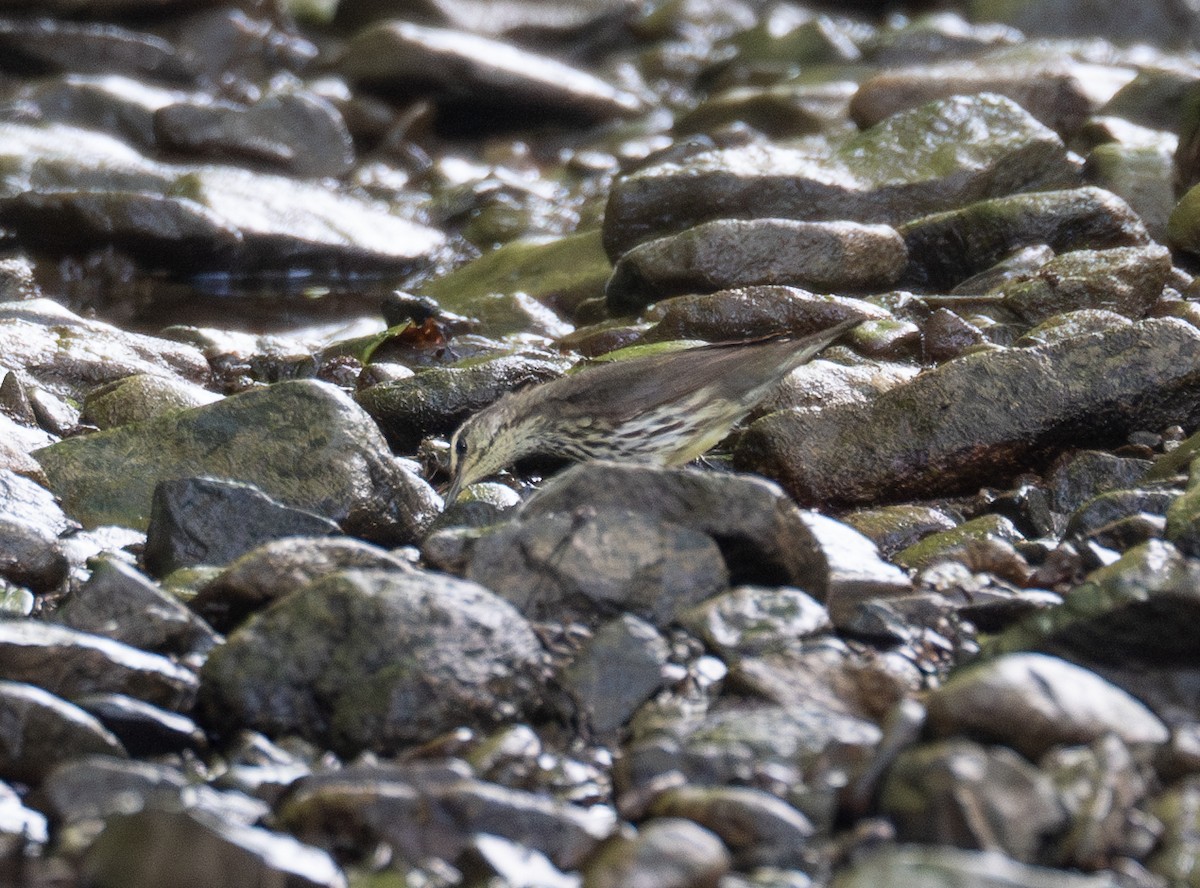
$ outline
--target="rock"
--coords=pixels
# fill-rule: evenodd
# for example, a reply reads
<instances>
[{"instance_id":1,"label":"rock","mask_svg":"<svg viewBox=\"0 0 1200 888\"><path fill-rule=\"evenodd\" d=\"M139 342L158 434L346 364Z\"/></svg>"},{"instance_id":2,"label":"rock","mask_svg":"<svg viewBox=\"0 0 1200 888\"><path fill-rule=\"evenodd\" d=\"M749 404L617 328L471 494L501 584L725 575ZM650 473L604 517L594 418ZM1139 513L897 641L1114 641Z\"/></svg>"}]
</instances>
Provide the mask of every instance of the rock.
<instances>
[{"instance_id":1,"label":"rock","mask_svg":"<svg viewBox=\"0 0 1200 888\"><path fill-rule=\"evenodd\" d=\"M1019 248L1047 244L1059 253L1080 249L1102 250L1120 247L1145 247L1150 240L1144 224L1124 201L1110 192L1091 186L1058 191L1045 191L994 198L920 218L899 227L911 258L901 284L946 290L985 270Z\"/></svg>"},{"instance_id":2,"label":"rock","mask_svg":"<svg viewBox=\"0 0 1200 888\"><path fill-rule=\"evenodd\" d=\"M47 299L37 299L20 302L0 303L0 350L6 367L26 376L53 393L80 400L96 386L138 374L146 374L193 383L203 383L209 379L209 365L199 350L189 345L123 331L104 323L83 318Z\"/></svg>"},{"instance_id":3,"label":"rock","mask_svg":"<svg viewBox=\"0 0 1200 888\"><path fill-rule=\"evenodd\" d=\"M1200 336L1193 327L1170 320L1149 320L1105 333L1034 347L968 355L926 372L908 384L885 392L867 406L837 405L814 415L777 413L756 421L744 434L735 453L736 466L775 478L801 503L868 503L973 490L982 484L999 484L1027 466L1026 459L1075 442L1122 436L1135 429L1194 423L1200 404L1188 396L1200 374L1196 357Z\"/></svg>"},{"instance_id":4,"label":"rock","mask_svg":"<svg viewBox=\"0 0 1200 888\"><path fill-rule=\"evenodd\" d=\"M965 733L984 740L1008 745L1034 760L1054 746L1089 743L1110 732L1132 746L1151 746L1165 744L1168 734L1166 727L1149 709L1125 692L1091 672L1060 659L1036 653L1012 653L961 670L931 695L928 702L930 731L942 737Z\"/></svg>"},{"instance_id":5,"label":"rock","mask_svg":"<svg viewBox=\"0 0 1200 888\"><path fill-rule=\"evenodd\" d=\"M597 856L588 862L583 873L583 888L618 888L635 885L654 885L660 888L697 888L716 884L731 867L731 858L724 845L716 835L691 821L673 818L656 818L643 825L635 836L618 838L605 846Z\"/></svg>"},{"instance_id":6,"label":"rock","mask_svg":"<svg viewBox=\"0 0 1200 888\"><path fill-rule=\"evenodd\" d=\"M91 390L85 399L81 420L105 429L153 418L173 411L202 406L220 401L222 396L184 380L142 373L126 377Z\"/></svg>"},{"instance_id":7,"label":"rock","mask_svg":"<svg viewBox=\"0 0 1200 888\"><path fill-rule=\"evenodd\" d=\"M415 863L431 856L455 860L477 833L504 837L546 855L558 867L576 869L616 827L611 810L601 805L586 809L537 794L485 783L442 764L440 773L422 773L419 766L357 768L349 772L307 778L299 784L281 807L280 818L297 837L320 846L344 848L348 842L359 842L367 849L379 841L390 847L399 859Z\"/></svg>"},{"instance_id":8,"label":"rock","mask_svg":"<svg viewBox=\"0 0 1200 888\"><path fill-rule=\"evenodd\" d=\"M38 79L22 87L18 94L23 103L33 111L32 117L40 121L111 134L146 154L155 150L153 120L155 111L185 95L175 90L162 88L133 78L108 73L95 75L69 74Z\"/></svg>"},{"instance_id":9,"label":"rock","mask_svg":"<svg viewBox=\"0 0 1200 888\"><path fill-rule=\"evenodd\" d=\"M168 709L187 710L194 700L198 685L195 675L164 657L142 651L119 642L60 626L27 619L0 621L0 679L34 684L67 699L78 698L88 694L109 692L125 694Z\"/></svg>"},{"instance_id":10,"label":"rock","mask_svg":"<svg viewBox=\"0 0 1200 888\"><path fill-rule=\"evenodd\" d=\"M150 519L153 489L160 480L200 475L215 476L251 484L291 507L311 511L340 523L347 531L390 542L411 542L437 513L438 499L427 485L398 466L372 419L335 387L315 381L293 381L232 396L217 403L62 442L36 453L69 513L90 528L108 523L145 529Z\"/></svg>"},{"instance_id":11,"label":"rock","mask_svg":"<svg viewBox=\"0 0 1200 888\"><path fill-rule=\"evenodd\" d=\"M1060 833L1066 825L1066 813L1049 777L1013 751L1002 747L986 748L964 739L952 739L902 750L889 769L882 788L879 804L881 813L897 826L898 841L972 849L1001 851L1013 859L1028 863L1036 861L1048 839Z\"/></svg>"},{"instance_id":12,"label":"rock","mask_svg":"<svg viewBox=\"0 0 1200 888\"><path fill-rule=\"evenodd\" d=\"M17 792L6 784L0 784L0 850L8 860L22 861L41 855L49 840L48 822L43 814L25 806Z\"/></svg>"},{"instance_id":13,"label":"rock","mask_svg":"<svg viewBox=\"0 0 1200 888\"><path fill-rule=\"evenodd\" d=\"M901 504L897 505L861 509L844 516L844 521L877 545L884 557L890 557L931 534L953 529L957 523L950 515L934 507Z\"/></svg>"},{"instance_id":14,"label":"rock","mask_svg":"<svg viewBox=\"0 0 1200 888\"><path fill-rule=\"evenodd\" d=\"M855 317L883 319L888 316L886 312L863 300L833 295L818 295L790 286L754 286L703 294L684 295L664 300L649 313L650 318L657 321L642 337L649 342L694 339L717 342L741 339L753 339L777 334L808 335Z\"/></svg>"},{"instance_id":15,"label":"rock","mask_svg":"<svg viewBox=\"0 0 1200 888\"><path fill-rule=\"evenodd\" d=\"M6 469L0 469L0 577L36 590L51 590L66 578L68 563L58 537L77 526L63 512L49 491L32 481Z\"/></svg>"},{"instance_id":16,"label":"rock","mask_svg":"<svg viewBox=\"0 0 1200 888\"><path fill-rule=\"evenodd\" d=\"M1091 309L1109 310L1136 320L1146 316L1158 300L1171 273L1171 256L1167 249L1157 244L1144 247L1131 247L1102 250L1080 250L1066 253L1048 262L1030 280L1005 284L991 292L1003 296L1003 304L1028 323L1037 323L1061 312Z\"/></svg>"},{"instance_id":17,"label":"rock","mask_svg":"<svg viewBox=\"0 0 1200 888\"><path fill-rule=\"evenodd\" d=\"M612 612L633 612L659 626L668 625L679 612L726 588L729 575L717 544L704 533L630 510L592 506L586 515L564 512L549 512L517 518L482 536L474 545L467 576L501 595L530 619L543 620L568 612L587 620Z\"/></svg>"},{"instance_id":18,"label":"rock","mask_svg":"<svg viewBox=\"0 0 1200 888\"><path fill-rule=\"evenodd\" d=\"M211 158L219 163L235 159L304 178L336 177L347 173L354 161L352 140L343 118L329 102L310 92L274 92L246 107L224 102L179 102L156 109L153 120L155 135L164 147L188 155Z\"/></svg>"},{"instance_id":19,"label":"rock","mask_svg":"<svg viewBox=\"0 0 1200 888\"><path fill-rule=\"evenodd\" d=\"M785 219L720 220L704 223L680 233L642 243L619 258L606 289L608 308L615 314L632 313L649 304L671 296L764 285L788 285L828 292L838 292L885 289L899 279L908 261L903 242L894 229L881 225L863 225L851 222L802 222Z\"/></svg>"},{"instance_id":20,"label":"rock","mask_svg":"<svg viewBox=\"0 0 1200 888\"><path fill-rule=\"evenodd\" d=\"M1123 145L1116 142L1097 145L1088 156L1084 171L1090 181L1122 198L1141 218L1151 238L1160 243L1167 243L1169 219L1176 202L1173 181L1175 167L1171 151L1160 145Z\"/></svg>"},{"instance_id":21,"label":"rock","mask_svg":"<svg viewBox=\"0 0 1200 888\"><path fill-rule=\"evenodd\" d=\"M395 19L362 30L349 41L336 69L351 82L382 92L400 96L430 94L439 99L468 100L484 107L483 113L499 116L497 107L512 106L588 119L620 118L641 110L641 100L581 70L506 43L460 31L427 27Z\"/></svg>"},{"instance_id":22,"label":"rock","mask_svg":"<svg viewBox=\"0 0 1200 888\"><path fill-rule=\"evenodd\" d=\"M675 122L674 131L678 136L717 132L728 126L743 124L774 139L781 140L842 129L848 117L848 106L858 86L853 81L837 81L812 83L788 81L761 86L743 86L730 88L708 96L695 108L679 116Z\"/></svg>"},{"instance_id":23,"label":"rock","mask_svg":"<svg viewBox=\"0 0 1200 888\"><path fill-rule=\"evenodd\" d=\"M1087 537L1101 532L1103 528L1117 521L1139 515L1165 516L1176 497L1171 491L1159 489L1133 489L1107 491L1086 502L1070 515L1065 532L1067 537Z\"/></svg>"},{"instance_id":24,"label":"rock","mask_svg":"<svg viewBox=\"0 0 1200 888\"><path fill-rule=\"evenodd\" d=\"M619 728L640 705L662 686L670 650L666 641L653 626L636 617L627 614L601 626L575 657L560 679L562 685L586 714L594 731L604 735Z\"/></svg>"},{"instance_id":25,"label":"rock","mask_svg":"<svg viewBox=\"0 0 1200 888\"><path fill-rule=\"evenodd\" d=\"M1079 3L1068 0L1023 0L1017 3L1009 3L1004 0L972 0L967 4L969 16L974 20L1001 22L1015 27L1030 37L1100 37L1119 45L1141 42L1157 46L1194 45L1200 36L1194 16L1173 2L1151 2L1131 10L1119 10L1097 0Z\"/></svg>"},{"instance_id":26,"label":"rock","mask_svg":"<svg viewBox=\"0 0 1200 888\"><path fill-rule=\"evenodd\" d=\"M487 725L520 712L534 703L543 651L527 622L509 605L475 583L423 572L404 573L377 571L345 571L319 579L249 620L209 657L202 671L202 705L211 722L224 727L247 726L273 734L293 733L349 754L366 749L389 752L409 743L422 742L462 725Z\"/></svg>"},{"instance_id":27,"label":"rock","mask_svg":"<svg viewBox=\"0 0 1200 888\"><path fill-rule=\"evenodd\" d=\"M80 708L94 717L121 742L122 746L133 756L148 757L190 750L201 754L209 748L206 736L193 720L187 717L120 694L97 694L82 697L74 701Z\"/></svg>"},{"instance_id":28,"label":"rock","mask_svg":"<svg viewBox=\"0 0 1200 888\"><path fill-rule=\"evenodd\" d=\"M8 19L0 23L0 50L4 54L6 68L103 75L120 74L133 78L180 84L190 82L191 74L176 48L167 40L149 33L132 30L106 22L77 22L46 17L33 19Z\"/></svg>"},{"instance_id":29,"label":"rock","mask_svg":"<svg viewBox=\"0 0 1200 888\"><path fill-rule=\"evenodd\" d=\"M898 115L848 140L825 159L795 149L761 144L702 152L681 162L669 159L647 165L615 181L605 213L604 242L610 256L618 257L642 241L683 230L715 218L824 220L835 219L893 225L922 215L1021 190L1060 187L1073 182L1076 175L1059 138L1007 98L988 96L947 98ZM949 168L938 161L951 151L954 163Z\"/></svg>"},{"instance_id":30,"label":"rock","mask_svg":"<svg viewBox=\"0 0 1200 888\"><path fill-rule=\"evenodd\" d=\"M40 783L56 765L85 755L96 754L123 758L126 754L119 741L96 720L81 709L41 689L28 684L0 680L0 778L34 784Z\"/></svg>"},{"instance_id":31,"label":"rock","mask_svg":"<svg viewBox=\"0 0 1200 888\"><path fill-rule=\"evenodd\" d=\"M1147 863L1150 871L1164 880L1172 881L1187 880L1196 863L1196 853L1190 842L1197 824L1194 805L1200 800L1200 781L1194 775L1176 783L1153 799L1148 807L1151 814L1163 825L1164 831L1157 849Z\"/></svg>"},{"instance_id":32,"label":"rock","mask_svg":"<svg viewBox=\"0 0 1200 888\"><path fill-rule=\"evenodd\" d=\"M1071 513L1097 495L1111 489L1121 489L1135 486L1154 464L1150 460L1120 457L1101 451L1086 450L1065 454L1052 466L1046 477L1052 498L1052 507L1058 512Z\"/></svg>"},{"instance_id":33,"label":"rock","mask_svg":"<svg viewBox=\"0 0 1200 888\"><path fill-rule=\"evenodd\" d=\"M899 65L938 61L949 58L972 57L989 48L1019 44L1023 38L1020 32L1013 28L986 22L970 22L957 12L946 10L926 13L900 23L879 34L869 45L867 56L872 63L879 65Z\"/></svg>"},{"instance_id":34,"label":"rock","mask_svg":"<svg viewBox=\"0 0 1200 888\"><path fill-rule=\"evenodd\" d=\"M344 537L293 537L266 543L237 559L199 590L188 606L222 632L230 630L250 614L326 575L351 568L403 571L410 568L410 563L383 549L358 540Z\"/></svg>"},{"instance_id":35,"label":"rock","mask_svg":"<svg viewBox=\"0 0 1200 888\"><path fill-rule=\"evenodd\" d=\"M54 443L57 438L40 429L30 427L16 423L5 414L0 411L0 471L8 472L25 477L43 486L48 486L48 481L39 463L30 455L33 451Z\"/></svg>"},{"instance_id":36,"label":"rock","mask_svg":"<svg viewBox=\"0 0 1200 888\"><path fill-rule=\"evenodd\" d=\"M88 848L80 867L83 877L96 885L141 888L173 884L186 877L190 888L217 888L230 884L277 884L297 888L345 888L347 882L342 872L326 852L301 844L291 837L255 827L231 823L200 811L148 809L131 814L113 814L106 818L104 830Z\"/></svg>"},{"instance_id":37,"label":"rock","mask_svg":"<svg viewBox=\"0 0 1200 888\"><path fill-rule=\"evenodd\" d=\"M164 576L178 569L203 565L222 566L265 543L290 537L310 537L339 534L338 524L315 513L286 506L251 485L204 477L161 480L154 489L144 559L147 568L157 576Z\"/></svg>"},{"instance_id":38,"label":"rock","mask_svg":"<svg viewBox=\"0 0 1200 888\"><path fill-rule=\"evenodd\" d=\"M883 71L862 83L850 106L851 116L861 128L872 126L892 115L936 99L957 95L996 94L1010 98L1043 124L1055 130L1066 140L1077 133L1087 119L1133 79L1136 72L1130 68L1072 62L1058 56L1043 60L1008 57L1002 52L994 57L984 56L970 60Z\"/></svg>"},{"instance_id":39,"label":"rock","mask_svg":"<svg viewBox=\"0 0 1200 888\"><path fill-rule=\"evenodd\" d=\"M206 653L219 643L220 637L201 619L181 603L163 591L134 568L113 557L103 557L93 566L91 577L68 597L54 615L57 620L74 629L107 637L144 650L166 654Z\"/></svg>"},{"instance_id":40,"label":"rock","mask_svg":"<svg viewBox=\"0 0 1200 888\"><path fill-rule=\"evenodd\" d=\"M973 888L1004 888L1018 884L1026 888L1117 888L1121 883L1116 877L1105 874L1088 875L1019 863L997 851L970 851L941 847L883 845L838 872L831 882L831 888L873 888L882 884L899 888L918 888L929 885L932 878L939 884L969 885Z\"/></svg>"},{"instance_id":41,"label":"rock","mask_svg":"<svg viewBox=\"0 0 1200 888\"><path fill-rule=\"evenodd\" d=\"M404 452L414 452L422 439L431 434L451 434L471 415L497 400L506 392L562 376L564 365L554 361L515 355L497 358L463 367L441 367L428 369L408 379L381 383L359 391L356 400L376 421L395 447Z\"/></svg>"},{"instance_id":42,"label":"rock","mask_svg":"<svg viewBox=\"0 0 1200 888\"><path fill-rule=\"evenodd\" d=\"M603 31L606 25L622 22L636 12L636 5L628 0L511 0L499 6L489 0L407 0L404 6L405 17L423 24L439 25L467 30L493 37L505 36L524 37L542 42L556 39L575 38L592 31ZM393 17L397 7L389 0L343 0L337 7L337 22L356 27L381 18Z\"/></svg>"},{"instance_id":43,"label":"rock","mask_svg":"<svg viewBox=\"0 0 1200 888\"><path fill-rule=\"evenodd\" d=\"M832 627L827 610L813 598L801 590L787 587L771 588L751 586L740 586L704 602L680 616L680 621L687 629L703 639L708 647L726 659L781 652L800 648L805 640L830 631Z\"/></svg>"},{"instance_id":44,"label":"rock","mask_svg":"<svg viewBox=\"0 0 1200 888\"><path fill-rule=\"evenodd\" d=\"M966 521L952 528L932 534L892 556L892 560L900 566L912 569L920 569L941 560L953 559L956 551L974 542L994 540L1012 543L1025 539L1008 518L1000 515L990 514Z\"/></svg>"},{"instance_id":45,"label":"rock","mask_svg":"<svg viewBox=\"0 0 1200 888\"><path fill-rule=\"evenodd\" d=\"M781 799L762 790L746 787L677 787L668 790L654 800L649 813L656 818L684 818L712 831L732 853L734 867L745 870L757 867L802 868L805 864L805 852L815 828L804 815Z\"/></svg>"},{"instance_id":46,"label":"rock","mask_svg":"<svg viewBox=\"0 0 1200 888\"><path fill-rule=\"evenodd\" d=\"M300 74L311 68L318 53L317 46L262 9L260 18L255 18L238 8L219 5L211 9L188 7L188 15L175 19L173 31L174 41L201 82L233 84L231 91L254 94L253 85L265 84L287 72Z\"/></svg>"}]
</instances>

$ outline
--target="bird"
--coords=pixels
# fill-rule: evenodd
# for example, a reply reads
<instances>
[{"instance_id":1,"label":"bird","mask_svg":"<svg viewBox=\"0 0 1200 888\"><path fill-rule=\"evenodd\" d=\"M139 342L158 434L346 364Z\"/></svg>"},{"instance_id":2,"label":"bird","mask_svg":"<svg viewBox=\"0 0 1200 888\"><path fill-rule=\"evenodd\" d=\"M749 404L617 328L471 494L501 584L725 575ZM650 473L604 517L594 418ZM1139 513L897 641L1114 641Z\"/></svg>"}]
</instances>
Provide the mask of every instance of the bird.
<instances>
[{"instance_id":1,"label":"bird","mask_svg":"<svg viewBox=\"0 0 1200 888\"><path fill-rule=\"evenodd\" d=\"M449 506L468 485L493 475L523 458L536 455L555 456L574 461L605 459L675 467L692 461L719 443L786 375L863 321L857 317L804 337L781 335L746 341L720 342L677 351L616 361L509 393L463 422L451 439L450 472L452 480L444 499Z\"/></svg>"}]
</instances>

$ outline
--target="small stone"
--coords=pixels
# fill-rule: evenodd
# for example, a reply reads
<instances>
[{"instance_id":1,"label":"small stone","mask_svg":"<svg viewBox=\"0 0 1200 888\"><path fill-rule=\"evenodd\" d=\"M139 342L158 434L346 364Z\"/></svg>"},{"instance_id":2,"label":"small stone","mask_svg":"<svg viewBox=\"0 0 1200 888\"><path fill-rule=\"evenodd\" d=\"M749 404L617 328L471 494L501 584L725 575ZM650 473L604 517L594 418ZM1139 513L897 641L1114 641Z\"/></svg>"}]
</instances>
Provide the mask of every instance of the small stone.
<instances>
[{"instance_id":1,"label":"small stone","mask_svg":"<svg viewBox=\"0 0 1200 888\"><path fill-rule=\"evenodd\" d=\"M202 753L209 747L205 734L193 720L187 717L120 694L97 694L78 698L74 703L93 716L116 737L131 755L141 757L160 755L189 750Z\"/></svg>"},{"instance_id":2,"label":"small stone","mask_svg":"<svg viewBox=\"0 0 1200 888\"><path fill-rule=\"evenodd\" d=\"M663 671L670 653L669 645L652 625L631 615L626 615L601 626L574 659L560 679L563 686L587 713L592 729L603 735L620 727L639 706L663 685Z\"/></svg>"},{"instance_id":3,"label":"small stone","mask_svg":"<svg viewBox=\"0 0 1200 888\"><path fill-rule=\"evenodd\" d=\"M716 835L691 821L672 818L656 818L642 825L636 836L616 838L585 866L583 877L583 888L619 888L637 885L654 885L658 888L694 888L715 884L731 867L731 858L724 845Z\"/></svg>"},{"instance_id":4,"label":"small stone","mask_svg":"<svg viewBox=\"0 0 1200 888\"><path fill-rule=\"evenodd\" d=\"M830 631L832 626L827 609L802 590L788 587L770 588L751 586L740 586L700 604L680 616L680 623L703 639L710 648L727 659L781 652L799 647L804 640Z\"/></svg>"},{"instance_id":5,"label":"small stone","mask_svg":"<svg viewBox=\"0 0 1200 888\"><path fill-rule=\"evenodd\" d=\"M79 708L54 695L32 685L0 680L0 779L39 784L57 765L86 755L95 754L124 758L126 754L119 741L94 718Z\"/></svg>"}]
</instances>

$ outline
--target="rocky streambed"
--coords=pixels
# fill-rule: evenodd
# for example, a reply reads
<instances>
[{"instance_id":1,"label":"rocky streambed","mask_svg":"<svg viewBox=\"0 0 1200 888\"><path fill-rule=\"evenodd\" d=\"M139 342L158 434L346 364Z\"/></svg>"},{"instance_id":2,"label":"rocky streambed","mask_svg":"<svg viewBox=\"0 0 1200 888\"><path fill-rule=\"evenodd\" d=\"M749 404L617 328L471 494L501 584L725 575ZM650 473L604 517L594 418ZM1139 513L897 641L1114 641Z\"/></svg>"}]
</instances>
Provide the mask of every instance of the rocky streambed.
<instances>
[{"instance_id":1,"label":"rocky streambed","mask_svg":"<svg viewBox=\"0 0 1200 888\"><path fill-rule=\"evenodd\" d=\"M1182 0L1108 4L1039 0L929 4L484 0L192 3L163 0L10 0L0 8L0 884L24 888L219 886L796 888L954 885L984 888L1183 888L1200 879L1200 284L1200 14ZM504 393L607 360L703 342L810 333L857 318L850 335L792 374L700 465L668 470L614 462L526 462L445 505L449 434Z\"/></svg>"}]
</instances>

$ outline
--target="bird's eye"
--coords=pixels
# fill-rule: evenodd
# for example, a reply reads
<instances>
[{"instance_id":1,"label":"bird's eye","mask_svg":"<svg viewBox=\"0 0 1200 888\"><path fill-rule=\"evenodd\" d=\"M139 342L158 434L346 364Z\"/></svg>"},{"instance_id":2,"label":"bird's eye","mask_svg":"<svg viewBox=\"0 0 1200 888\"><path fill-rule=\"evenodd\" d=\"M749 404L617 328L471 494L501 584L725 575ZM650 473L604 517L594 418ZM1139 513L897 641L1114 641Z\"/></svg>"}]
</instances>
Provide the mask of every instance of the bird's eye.
<instances>
[{"instance_id":1,"label":"bird's eye","mask_svg":"<svg viewBox=\"0 0 1200 888\"><path fill-rule=\"evenodd\" d=\"M468 449L467 440L460 438L455 442L455 453L460 457L464 456Z\"/></svg>"}]
</instances>

